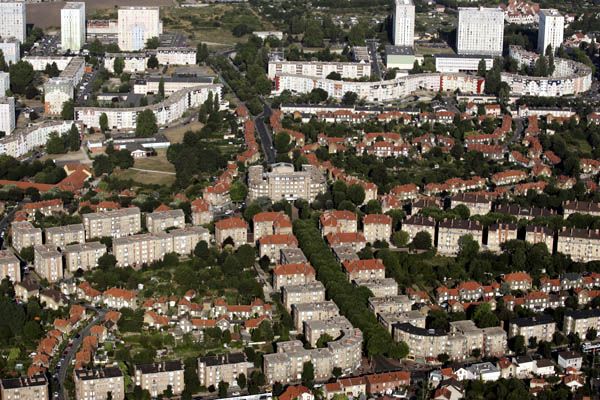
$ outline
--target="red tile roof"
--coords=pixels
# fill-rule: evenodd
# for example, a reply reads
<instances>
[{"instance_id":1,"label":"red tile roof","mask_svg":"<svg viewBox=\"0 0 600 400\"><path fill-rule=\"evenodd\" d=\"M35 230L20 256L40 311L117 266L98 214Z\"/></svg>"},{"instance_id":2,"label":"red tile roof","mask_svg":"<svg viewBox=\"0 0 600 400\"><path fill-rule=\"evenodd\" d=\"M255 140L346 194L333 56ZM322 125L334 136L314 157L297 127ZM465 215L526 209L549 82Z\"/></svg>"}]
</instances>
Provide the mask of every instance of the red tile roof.
<instances>
[{"instance_id":1,"label":"red tile roof","mask_svg":"<svg viewBox=\"0 0 600 400\"><path fill-rule=\"evenodd\" d=\"M289 275L316 275L314 268L308 263L296 263L294 264L285 264L276 266L274 270L273 269L273 274L278 276Z\"/></svg>"}]
</instances>

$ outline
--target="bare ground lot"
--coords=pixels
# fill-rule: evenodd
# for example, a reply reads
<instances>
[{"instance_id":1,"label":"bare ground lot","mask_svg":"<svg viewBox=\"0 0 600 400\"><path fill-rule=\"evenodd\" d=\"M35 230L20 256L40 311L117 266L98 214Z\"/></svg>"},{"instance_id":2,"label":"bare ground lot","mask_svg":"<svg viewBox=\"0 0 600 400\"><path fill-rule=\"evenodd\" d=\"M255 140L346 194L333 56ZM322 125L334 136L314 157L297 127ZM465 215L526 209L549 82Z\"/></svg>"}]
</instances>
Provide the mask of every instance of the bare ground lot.
<instances>
[{"instance_id":1,"label":"bare ground lot","mask_svg":"<svg viewBox=\"0 0 600 400\"><path fill-rule=\"evenodd\" d=\"M60 26L60 11L66 2L57 0L56 2L32 3L27 3L27 22L41 28L56 27ZM96 11L106 9L113 9L118 6L172 6L177 3L173 0L80 0L86 2L86 16L92 16Z\"/></svg>"},{"instance_id":2,"label":"bare ground lot","mask_svg":"<svg viewBox=\"0 0 600 400\"><path fill-rule=\"evenodd\" d=\"M165 149L159 149L157 152L157 156L145 158L136 159L134 163L134 169L113 172L114 175L121 179L130 179L139 183L165 185L169 186L175 182L175 175L171 175L166 173L174 173L175 170L173 165L167 161ZM164 173L152 172L152 171L160 171Z\"/></svg>"},{"instance_id":3,"label":"bare ground lot","mask_svg":"<svg viewBox=\"0 0 600 400\"><path fill-rule=\"evenodd\" d=\"M161 131L162 135L163 133L171 143L182 143L185 132L190 131L197 131L201 129L204 125L197 121L185 125L166 129Z\"/></svg>"}]
</instances>

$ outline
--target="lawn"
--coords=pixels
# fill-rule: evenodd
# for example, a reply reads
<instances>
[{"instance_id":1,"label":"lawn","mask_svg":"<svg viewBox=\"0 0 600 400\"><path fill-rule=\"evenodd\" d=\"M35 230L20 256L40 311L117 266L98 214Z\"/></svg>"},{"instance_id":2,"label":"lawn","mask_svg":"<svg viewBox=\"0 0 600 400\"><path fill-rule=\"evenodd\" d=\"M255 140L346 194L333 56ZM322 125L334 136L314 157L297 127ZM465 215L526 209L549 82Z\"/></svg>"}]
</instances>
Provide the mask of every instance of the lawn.
<instances>
[{"instance_id":1,"label":"lawn","mask_svg":"<svg viewBox=\"0 0 600 400\"><path fill-rule=\"evenodd\" d=\"M175 172L174 166L167 161L165 149L159 149L157 152L157 156L139 159L135 159L134 168L142 169L147 171L142 171L129 169L121 171L115 171L113 174L120 179L126 180L130 179L136 182L147 184L152 184L170 186L175 182L175 174L166 174L160 172ZM161 171L159 172L151 172L153 171Z\"/></svg>"},{"instance_id":2,"label":"lawn","mask_svg":"<svg viewBox=\"0 0 600 400\"><path fill-rule=\"evenodd\" d=\"M185 132L190 131L197 131L201 129L204 125L197 121L185 125L166 129L160 132L172 143L182 143Z\"/></svg>"}]
</instances>

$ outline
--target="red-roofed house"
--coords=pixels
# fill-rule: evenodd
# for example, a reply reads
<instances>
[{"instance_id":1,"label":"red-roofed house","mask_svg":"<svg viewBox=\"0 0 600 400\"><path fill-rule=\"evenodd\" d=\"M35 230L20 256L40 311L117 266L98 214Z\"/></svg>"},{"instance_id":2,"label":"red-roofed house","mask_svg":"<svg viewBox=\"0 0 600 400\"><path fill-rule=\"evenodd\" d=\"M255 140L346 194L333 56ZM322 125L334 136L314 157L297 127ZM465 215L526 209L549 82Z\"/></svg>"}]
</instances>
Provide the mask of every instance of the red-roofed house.
<instances>
[{"instance_id":1,"label":"red-roofed house","mask_svg":"<svg viewBox=\"0 0 600 400\"><path fill-rule=\"evenodd\" d=\"M512 273L506 274L502 277L502 282L507 286L509 290L530 290L532 286L532 280L531 276L527 273L523 272L516 272Z\"/></svg>"},{"instance_id":2,"label":"red-roofed house","mask_svg":"<svg viewBox=\"0 0 600 400\"><path fill-rule=\"evenodd\" d=\"M46 200L24 204L22 208L25 211L29 214L34 214L38 212L45 216L50 216L56 213L59 213L64 211L63 203L61 199L52 199L50 200Z\"/></svg>"},{"instance_id":3,"label":"red-roofed house","mask_svg":"<svg viewBox=\"0 0 600 400\"><path fill-rule=\"evenodd\" d=\"M324 212L320 217L320 225L322 234L325 236L331 233L353 233L357 232L357 217L355 213L345 210L342 211L338 210L330 210Z\"/></svg>"},{"instance_id":4,"label":"red-roofed house","mask_svg":"<svg viewBox=\"0 0 600 400\"><path fill-rule=\"evenodd\" d=\"M296 285L303 285L315 281L316 273L313 267L307 263L300 263L298 264L288 264L278 265L273 271L273 289L278 290L285 286Z\"/></svg>"},{"instance_id":5,"label":"red-roofed house","mask_svg":"<svg viewBox=\"0 0 600 400\"><path fill-rule=\"evenodd\" d=\"M209 224L212 220L212 212L210 211L210 207L209 203L205 200L201 198L198 198L191 202L191 206L192 220L193 225L202 225Z\"/></svg>"},{"instance_id":6,"label":"red-roofed house","mask_svg":"<svg viewBox=\"0 0 600 400\"><path fill-rule=\"evenodd\" d=\"M367 393L372 394L379 394L390 393L399 388L409 386L411 377L410 372L404 371L394 371L396 372L391 372L367 375L365 377L367 385Z\"/></svg>"},{"instance_id":7,"label":"red-roofed house","mask_svg":"<svg viewBox=\"0 0 600 400\"><path fill-rule=\"evenodd\" d=\"M103 292L103 301L106 306L111 308L118 309L126 307L126 308L137 309L137 292L135 291L127 290L119 288L110 288Z\"/></svg>"},{"instance_id":8,"label":"red-roofed house","mask_svg":"<svg viewBox=\"0 0 600 400\"><path fill-rule=\"evenodd\" d=\"M344 271L349 281L351 282L355 280L380 279L385 279L385 267L381 259L367 259L365 260L360 260L344 261L343 264Z\"/></svg>"},{"instance_id":9,"label":"red-roofed house","mask_svg":"<svg viewBox=\"0 0 600 400\"><path fill-rule=\"evenodd\" d=\"M364 216L363 221L363 230L366 241L372 244L379 240L389 242L392 232L392 219L389 215L381 214L369 214Z\"/></svg>"},{"instance_id":10,"label":"red-roofed house","mask_svg":"<svg viewBox=\"0 0 600 400\"><path fill-rule=\"evenodd\" d=\"M307 387L299 385L300 386L288 386L284 392L279 396L279 400L313 400L316 398Z\"/></svg>"},{"instance_id":11,"label":"red-roofed house","mask_svg":"<svg viewBox=\"0 0 600 400\"><path fill-rule=\"evenodd\" d=\"M238 217L232 217L215 222L215 239L218 245L223 246L225 241L231 241L235 248L247 243L248 224L242 219Z\"/></svg>"},{"instance_id":12,"label":"red-roofed house","mask_svg":"<svg viewBox=\"0 0 600 400\"><path fill-rule=\"evenodd\" d=\"M257 214L253 218L253 224L254 240L258 240L264 236L278 234L292 234L292 224L290 218L284 212L262 212Z\"/></svg>"},{"instance_id":13,"label":"red-roofed house","mask_svg":"<svg viewBox=\"0 0 600 400\"><path fill-rule=\"evenodd\" d=\"M298 242L296 238L293 234L289 233L290 234L275 234L264 236L259 239L259 255L262 259L262 257L267 256L273 263L280 258L280 250L288 248L298 248Z\"/></svg>"}]
</instances>

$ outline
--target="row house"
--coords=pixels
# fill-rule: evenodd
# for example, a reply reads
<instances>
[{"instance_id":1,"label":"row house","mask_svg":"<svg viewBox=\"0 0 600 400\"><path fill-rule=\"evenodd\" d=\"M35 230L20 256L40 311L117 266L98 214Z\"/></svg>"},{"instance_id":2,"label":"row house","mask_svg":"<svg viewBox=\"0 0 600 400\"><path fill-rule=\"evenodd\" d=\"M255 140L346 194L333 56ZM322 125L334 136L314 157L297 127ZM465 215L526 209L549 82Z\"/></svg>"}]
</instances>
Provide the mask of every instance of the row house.
<instances>
[{"instance_id":1,"label":"row house","mask_svg":"<svg viewBox=\"0 0 600 400\"><path fill-rule=\"evenodd\" d=\"M582 289L577 289L576 288L575 293L577 296L579 306L580 305L586 305L595 298L600 297L600 290Z\"/></svg>"},{"instance_id":2,"label":"row house","mask_svg":"<svg viewBox=\"0 0 600 400\"><path fill-rule=\"evenodd\" d=\"M263 236L274 235L286 235L292 234L292 224L288 215L282 212L262 212L257 214L253 218L253 224L254 240L256 241L260 240Z\"/></svg>"},{"instance_id":3,"label":"row house","mask_svg":"<svg viewBox=\"0 0 600 400\"><path fill-rule=\"evenodd\" d=\"M470 215L485 215L491 212L492 207L492 203L489 199L484 196L478 194L470 193L461 193L450 197L450 204L452 208L453 208L459 205L464 205L469 209Z\"/></svg>"},{"instance_id":4,"label":"row house","mask_svg":"<svg viewBox=\"0 0 600 400\"><path fill-rule=\"evenodd\" d=\"M385 279L385 267L381 259L366 259L364 260L343 261L343 268L349 283L356 280L377 279Z\"/></svg>"},{"instance_id":5,"label":"row house","mask_svg":"<svg viewBox=\"0 0 600 400\"><path fill-rule=\"evenodd\" d=\"M431 237L433 243L435 237L435 233L436 223L434 219L430 217L425 217L418 215L410 215L402 224L402 230L407 232L410 241L412 241L418 232L427 232Z\"/></svg>"},{"instance_id":6,"label":"row house","mask_svg":"<svg viewBox=\"0 0 600 400\"><path fill-rule=\"evenodd\" d=\"M67 245L75 243L85 243L85 230L83 224L71 224L67 225L54 227L49 227L45 229L45 241L46 245L54 247L63 248Z\"/></svg>"},{"instance_id":7,"label":"row house","mask_svg":"<svg viewBox=\"0 0 600 400\"><path fill-rule=\"evenodd\" d=\"M363 231L366 241L372 244L377 241L388 242L392 234L392 219L389 215L381 214L368 214L363 217Z\"/></svg>"},{"instance_id":8,"label":"row house","mask_svg":"<svg viewBox=\"0 0 600 400\"><path fill-rule=\"evenodd\" d=\"M511 151L509 155L508 160L509 162L517 164L523 167L530 167L532 163L532 160L531 160L524 155L518 151Z\"/></svg>"},{"instance_id":9,"label":"row house","mask_svg":"<svg viewBox=\"0 0 600 400\"><path fill-rule=\"evenodd\" d=\"M286 285L282 287L282 296L283 304L288 312L292 312L292 306L296 304L316 303L325 301L325 288L321 282L315 280L315 281L308 283L297 285Z\"/></svg>"},{"instance_id":10,"label":"row house","mask_svg":"<svg viewBox=\"0 0 600 400\"><path fill-rule=\"evenodd\" d=\"M401 201L399 201L396 197L391 194L387 194L380 196L379 201L381 205L382 213L386 213L391 210L397 209L401 209L403 205Z\"/></svg>"},{"instance_id":11,"label":"row house","mask_svg":"<svg viewBox=\"0 0 600 400\"><path fill-rule=\"evenodd\" d=\"M501 223L497 224L493 224L488 227L487 250L498 253L501 252L501 248L503 244L509 241L517 239L517 231L518 227L517 224L511 223Z\"/></svg>"},{"instance_id":12,"label":"row house","mask_svg":"<svg viewBox=\"0 0 600 400\"><path fill-rule=\"evenodd\" d=\"M273 289L279 291L282 287L292 285L304 285L316 281L316 273L313 267L308 263L302 263L300 264L287 264L279 265L273 269Z\"/></svg>"},{"instance_id":13,"label":"row house","mask_svg":"<svg viewBox=\"0 0 600 400\"><path fill-rule=\"evenodd\" d=\"M539 342L544 341L551 342L556 331L556 323L550 315L542 314L537 316L520 318L509 321L508 336L510 338L517 336L523 336L525 340L525 343L529 343L530 339L535 338Z\"/></svg>"},{"instance_id":14,"label":"row house","mask_svg":"<svg viewBox=\"0 0 600 400\"><path fill-rule=\"evenodd\" d=\"M439 253L446 255L453 255L457 254L460 248L459 243L460 238L466 235L471 235L473 239L481 245L482 244L483 230L483 226L478 221L462 220L443 220L439 224L437 248Z\"/></svg>"},{"instance_id":15,"label":"row house","mask_svg":"<svg viewBox=\"0 0 600 400\"><path fill-rule=\"evenodd\" d=\"M574 261L581 262L586 262L600 260L600 230L592 230L573 228L564 228L558 232L557 243L557 252L570 256Z\"/></svg>"},{"instance_id":16,"label":"row house","mask_svg":"<svg viewBox=\"0 0 600 400\"><path fill-rule=\"evenodd\" d=\"M392 195L400 201L414 200L418 197L419 193L419 189L417 185L410 183L412 184L397 185L391 189L390 194Z\"/></svg>"},{"instance_id":17,"label":"row house","mask_svg":"<svg viewBox=\"0 0 600 400\"><path fill-rule=\"evenodd\" d=\"M563 214L566 219L572 214L576 213L589 215L594 216L600 216L600 203L594 202L579 201L577 200L572 201L568 200L563 205Z\"/></svg>"},{"instance_id":18,"label":"row house","mask_svg":"<svg viewBox=\"0 0 600 400\"><path fill-rule=\"evenodd\" d=\"M356 145L356 150L357 154L361 154L365 153L369 155L372 155L378 158L387 158L391 157L395 158L402 157L409 157L411 148L409 145L405 144L398 145L396 144L384 141L378 141L369 146L362 143Z\"/></svg>"},{"instance_id":19,"label":"row house","mask_svg":"<svg viewBox=\"0 0 600 400\"><path fill-rule=\"evenodd\" d=\"M501 145L497 145L479 144L473 143L475 144L468 144L466 147L467 151L481 153L483 157L487 159L496 161L500 161L504 160L504 156L506 152L506 148Z\"/></svg>"},{"instance_id":20,"label":"row house","mask_svg":"<svg viewBox=\"0 0 600 400\"><path fill-rule=\"evenodd\" d=\"M248 224L242 218L236 217L232 217L226 219L220 220L215 223L215 240L218 245L222 246L230 243L224 243L230 241L234 248L236 248L248 242Z\"/></svg>"},{"instance_id":21,"label":"row house","mask_svg":"<svg viewBox=\"0 0 600 400\"><path fill-rule=\"evenodd\" d=\"M548 184L546 181L538 181L536 182L530 182L518 184L513 188L513 194L516 196L524 196L530 193L535 193L539 194L543 193Z\"/></svg>"},{"instance_id":22,"label":"row house","mask_svg":"<svg viewBox=\"0 0 600 400\"><path fill-rule=\"evenodd\" d=\"M491 182L497 186L508 185L514 184L525 181L527 178L527 174L525 171L515 170L508 170L506 171L500 172L493 174L491 178Z\"/></svg>"},{"instance_id":23,"label":"row house","mask_svg":"<svg viewBox=\"0 0 600 400\"><path fill-rule=\"evenodd\" d=\"M293 248L298 248L298 242L296 238L293 234L290 233L286 234L275 234L263 236L258 240L259 246L259 257L268 257L271 263L276 262L280 257L281 250Z\"/></svg>"},{"instance_id":24,"label":"row house","mask_svg":"<svg viewBox=\"0 0 600 400\"><path fill-rule=\"evenodd\" d=\"M543 161L544 160L552 165L557 165L561 163L562 159L556 155L557 154L550 150L545 150L542 156Z\"/></svg>"},{"instance_id":25,"label":"row house","mask_svg":"<svg viewBox=\"0 0 600 400\"><path fill-rule=\"evenodd\" d=\"M322 234L326 236L330 233L357 233L357 217L355 213L345 210L329 210L322 213L319 220Z\"/></svg>"},{"instance_id":26,"label":"row house","mask_svg":"<svg viewBox=\"0 0 600 400\"><path fill-rule=\"evenodd\" d=\"M197 198L191 202L191 209L192 225L205 225L211 223L213 218L210 205L207 201L202 198Z\"/></svg>"},{"instance_id":27,"label":"row house","mask_svg":"<svg viewBox=\"0 0 600 400\"><path fill-rule=\"evenodd\" d=\"M600 174L600 161L592 159L586 159L582 158L581 160L580 158L580 165L581 173L585 175L598 175L599 172Z\"/></svg>"},{"instance_id":28,"label":"row house","mask_svg":"<svg viewBox=\"0 0 600 400\"><path fill-rule=\"evenodd\" d=\"M467 134L464 139L465 145L480 144L488 144L486 145L496 144L502 141L505 135L499 132L495 132L491 134Z\"/></svg>"},{"instance_id":29,"label":"row house","mask_svg":"<svg viewBox=\"0 0 600 400\"><path fill-rule=\"evenodd\" d=\"M165 231L169 228L181 228L185 227L185 216L183 210L179 209L173 209L175 210L155 211L146 215L146 225L148 232L156 234Z\"/></svg>"},{"instance_id":30,"label":"row house","mask_svg":"<svg viewBox=\"0 0 600 400\"><path fill-rule=\"evenodd\" d=\"M436 289L436 300L438 304L442 304L451 300L466 302L478 301L478 300L483 299L496 298L500 293L500 285L496 282L494 282L490 285L483 285L475 281L468 281L466 282L462 282L452 289L443 286Z\"/></svg>"},{"instance_id":31,"label":"row house","mask_svg":"<svg viewBox=\"0 0 600 400\"><path fill-rule=\"evenodd\" d=\"M366 133L363 137L362 141L365 145L370 146L375 143L382 141L391 143L397 145L404 144L404 141L402 137L399 133L391 132L375 132L373 133Z\"/></svg>"},{"instance_id":32,"label":"row house","mask_svg":"<svg viewBox=\"0 0 600 400\"><path fill-rule=\"evenodd\" d=\"M213 305L210 311L211 316L218 319L224 316L230 319L247 319L249 318L265 316L270 318L272 314L272 307L270 304L266 304L260 299L255 299L248 305L228 305L224 299L221 298L214 301Z\"/></svg>"}]
</instances>

